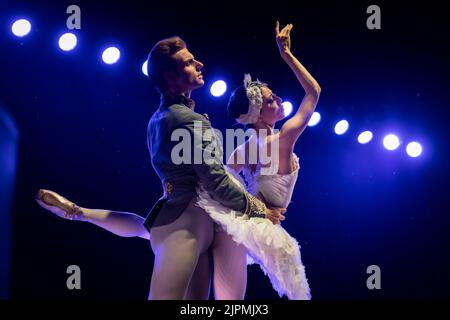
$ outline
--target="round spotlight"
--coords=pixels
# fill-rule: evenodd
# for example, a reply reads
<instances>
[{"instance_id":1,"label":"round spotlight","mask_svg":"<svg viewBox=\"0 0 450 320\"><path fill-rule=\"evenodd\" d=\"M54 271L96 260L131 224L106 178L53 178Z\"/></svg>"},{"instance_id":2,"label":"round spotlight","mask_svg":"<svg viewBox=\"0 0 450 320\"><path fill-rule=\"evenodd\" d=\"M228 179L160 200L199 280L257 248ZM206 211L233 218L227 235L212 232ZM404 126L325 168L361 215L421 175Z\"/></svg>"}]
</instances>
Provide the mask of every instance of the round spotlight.
<instances>
[{"instance_id":1,"label":"round spotlight","mask_svg":"<svg viewBox=\"0 0 450 320\"><path fill-rule=\"evenodd\" d=\"M283 110L284 108L284 113L285 117L289 116L291 113L293 109L292 103L288 101L284 101L286 102L282 102Z\"/></svg>"},{"instance_id":2,"label":"round spotlight","mask_svg":"<svg viewBox=\"0 0 450 320\"><path fill-rule=\"evenodd\" d=\"M18 37L23 37L27 35L31 30L31 24L28 20L24 19L19 19L13 23L11 28L14 35Z\"/></svg>"},{"instance_id":3,"label":"round spotlight","mask_svg":"<svg viewBox=\"0 0 450 320\"><path fill-rule=\"evenodd\" d=\"M320 113L316 112L314 112L311 117L308 123L308 126L312 127L316 125L320 122L321 118L321 117Z\"/></svg>"},{"instance_id":4,"label":"round spotlight","mask_svg":"<svg viewBox=\"0 0 450 320\"><path fill-rule=\"evenodd\" d=\"M385 136L383 140L383 144L386 149L391 151L396 149L399 147L400 143L399 139L396 135L392 134L388 134L390 135Z\"/></svg>"},{"instance_id":5,"label":"round spotlight","mask_svg":"<svg viewBox=\"0 0 450 320\"><path fill-rule=\"evenodd\" d=\"M358 142L361 144L365 144L371 141L373 137L373 133L370 131L363 131L358 137Z\"/></svg>"},{"instance_id":6,"label":"round spotlight","mask_svg":"<svg viewBox=\"0 0 450 320\"><path fill-rule=\"evenodd\" d=\"M73 49L74 49L77 44L77 37L72 33L64 33L59 39L58 43L60 48L64 51L69 51Z\"/></svg>"},{"instance_id":7,"label":"round spotlight","mask_svg":"<svg viewBox=\"0 0 450 320\"><path fill-rule=\"evenodd\" d=\"M142 73L147 76L148 76L148 70L147 65L148 67L148 62L147 60L143 63L142 68Z\"/></svg>"},{"instance_id":8,"label":"round spotlight","mask_svg":"<svg viewBox=\"0 0 450 320\"><path fill-rule=\"evenodd\" d=\"M345 133L348 129L349 128L349 124L347 120L340 120L335 126L335 132L337 135L341 135Z\"/></svg>"},{"instance_id":9,"label":"round spotlight","mask_svg":"<svg viewBox=\"0 0 450 320\"><path fill-rule=\"evenodd\" d=\"M219 97L223 95L226 91L227 90L227 86L226 83L222 80L218 80L213 83L210 89L211 94L215 97Z\"/></svg>"},{"instance_id":10,"label":"round spotlight","mask_svg":"<svg viewBox=\"0 0 450 320\"><path fill-rule=\"evenodd\" d=\"M406 151L409 156L414 158L420 156L422 152L422 146L417 142L410 142L407 146Z\"/></svg>"},{"instance_id":11,"label":"round spotlight","mask_svg":"<svg viewBox=\"0 0 450 320\"><path fill-rule=\"evenodd\" d=\"M113 64L115 63L119 60L120 56L120 52L118 48L114 47L109 47L103 51L102 57L103 61L107 64Z\"/></svg>"}]
</instances>

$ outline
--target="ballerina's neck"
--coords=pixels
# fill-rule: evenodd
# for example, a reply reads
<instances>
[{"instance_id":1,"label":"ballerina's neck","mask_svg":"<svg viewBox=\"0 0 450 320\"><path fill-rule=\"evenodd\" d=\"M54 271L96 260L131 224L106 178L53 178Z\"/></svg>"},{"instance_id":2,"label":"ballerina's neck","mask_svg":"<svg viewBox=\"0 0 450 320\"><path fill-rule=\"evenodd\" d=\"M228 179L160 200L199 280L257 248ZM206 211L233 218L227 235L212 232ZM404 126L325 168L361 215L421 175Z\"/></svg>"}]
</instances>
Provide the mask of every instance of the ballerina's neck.
<instances>
[{"instance_id":1,"label":"ballerina's neck","mask_svg":"<svg viewBox=\"0 0 450 320\"><path fill-rule=\"evenodd\" d=\"M256 127L252 128L254 129L257 137L267 137L275 134L276 133L273 125L265 124L259 124L254 126Z\"/></svg>"}]
</instances>

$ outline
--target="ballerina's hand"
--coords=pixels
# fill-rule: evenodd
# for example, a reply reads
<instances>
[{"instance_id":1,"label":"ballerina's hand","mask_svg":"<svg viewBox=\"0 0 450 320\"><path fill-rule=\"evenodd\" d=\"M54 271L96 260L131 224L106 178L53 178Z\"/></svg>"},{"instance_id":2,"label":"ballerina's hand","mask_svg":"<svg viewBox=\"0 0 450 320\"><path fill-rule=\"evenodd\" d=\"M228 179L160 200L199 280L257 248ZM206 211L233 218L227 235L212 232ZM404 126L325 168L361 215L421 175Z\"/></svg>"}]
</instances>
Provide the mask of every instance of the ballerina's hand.
<instances>
[{"instance_id":1,"label":"ballerina's hand","mask_svg":"<svg viewBox=\"0 0 450 320\"><path fill-rule=\"evenodd\" d=\"M279 23L277 20L276 25L275 32L277 45L280 52L280 54L285 54L290 52L291 46L290 31L292 30L293 26L292 24L287 24L280 32L279 27Z\"/></svg>"}]
</instances>

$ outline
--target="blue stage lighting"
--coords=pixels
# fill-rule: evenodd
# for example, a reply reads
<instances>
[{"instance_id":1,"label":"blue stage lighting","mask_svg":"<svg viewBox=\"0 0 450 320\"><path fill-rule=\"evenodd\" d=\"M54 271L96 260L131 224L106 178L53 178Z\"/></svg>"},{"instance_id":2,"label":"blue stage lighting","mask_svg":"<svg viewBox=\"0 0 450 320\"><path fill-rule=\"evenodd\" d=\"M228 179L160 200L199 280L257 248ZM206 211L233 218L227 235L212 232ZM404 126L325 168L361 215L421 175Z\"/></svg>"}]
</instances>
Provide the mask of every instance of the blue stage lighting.
<instances>
[{"instance_id":1,"label":"blue stage lighting","mask_svg":"<svg viewBox=\"0 0 450 320\"><path fill-rule=\"evenodd\" d=\"M399 147L400 143L399 139L396 135L392 134L389 134L385 136L383 140L383 144L386 149L391 151L396 149Z\"/></svg>"},{"instance_id":2,"label":"blue stage lighting","mask_svg":"<svg viewBox=\"0 0 450 320\"><path fill-rule=\"evenodd\" d=\"M24 19L19 19L13 23L11 28L14 35L18 37L23 37L27 35L31 30L31 24L28 20Z\"/></svg>"},{"instance_id":3,"label":"blue stage lighting","mask_svg":"<svg viewBox=\"0 0 450 320\"><path fill-rule=\"evenodd\" d=\"M103 51L102 57L103 61L107 64L113 64L115 63L119 60L120 56L120 52L118 48L114 47L109 47Z\"/></svg>"},{"instance_id":4,"label":"blue stage lighting","mask_svg":"<svg viewBox=\"0 0 450 320\"><path fill-rule=\"evenodd\" d=\"M215 81L211 86L210 90L211 94L215 97L219 97L223 95L226 91L227 90L227 86L225 82L222 80L217 80L219 81Z\"/></svg>"},{"instance_id":5,"label":"blue stage lighting","mask_svg":"<svg viewBox=\"0 0 450 320\"><path fill-rule=\"evenodd\" d=\"M337 135L341 135L345 133L348 129L349 128L349 124L347 120L341 120L335 125L335 129L334 130Z\"/></svg>"},{"instance_id":6,"label":"blue stage lighting","mask_svg":"<svg viewBox=\"0 0 450 320\"><path fill-rule=\"evenodd\" d=\"M317 125L320 121L321 120L321 116L319 112L314 112L311 117L308 123L308 126L312 127Z\"/></svg>"},{"instance_id":7,"label":"blue stage lighting","mask_svg":"<svg viewBox=\"0 0 450 320\"><path fill-rule=\"evenodd\" d=\"M147 60L143 63L142 67L142 71L144 75L148 76L148 71L147 64L148 66L148 62Z\"/></svg>"},{"instance_id":8,"label":"blue stage lighting","mask_svg":"<svg viewBox=\"0 0 450 320\"><path fill-rule=\"evenodd\" d=\"M420 156L422 152L422 146L417 142L410 142L407 146L406 151L409 156L414 158Z\"/></svg>"},{"instance_id":9,"label":"blue stage lighting","mask_svg":"<svg viewBox=\"0 0 450 320\"><path fill-rule=\"evenodd\" d=\"M363 131L358 137L358 142L361 144L365 144L371 141L373 137L373 133L370 131Z\"/></svg>"},{"instance_id":10,"label":"blue stage lighting","mask_svg":"<svg viewBox=\"0 0 450 320\"><path fill-rule=\"evenodd\" d=\"M284 113L285 117L288 117L291 113L293 109L293 106L291 102L287 101L283 102L282 103L284 109Z\"/></svg>"},{"instance_id":11,"label":"blue stage lighting","mask_svg":"<svg viewBox=\"0 0 450 320\"><path fill-rule=\"evenodd\" d=\"M69 51L75 48L77 44L77 38L75 34L71 33L64 33L59 39L58 43L60 48L64 51Z\"/></svg>"}]
</instances>

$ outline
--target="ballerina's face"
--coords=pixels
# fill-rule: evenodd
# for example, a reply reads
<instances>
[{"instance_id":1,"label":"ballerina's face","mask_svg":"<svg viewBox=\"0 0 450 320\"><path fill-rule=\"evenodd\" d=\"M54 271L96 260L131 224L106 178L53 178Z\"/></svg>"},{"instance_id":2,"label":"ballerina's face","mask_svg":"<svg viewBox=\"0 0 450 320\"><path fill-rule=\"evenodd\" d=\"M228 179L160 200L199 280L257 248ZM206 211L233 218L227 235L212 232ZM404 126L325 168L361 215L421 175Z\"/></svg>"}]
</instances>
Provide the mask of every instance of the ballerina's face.
<instances>
[{"instance_id":1,"label":"ballerina's face","mask_svg":"<svg viewBox=\"0 0 450 320\"><path fill-rule=\"evenodd\" d=\"M263 105L261 111L260 117L265 123L272 124L284 118L285 117L284 112L284 108L282 104L282 99L272 92L272 90L266 86L262 86L261 90L263 97Z\"/></svg>"}]
</instances>

